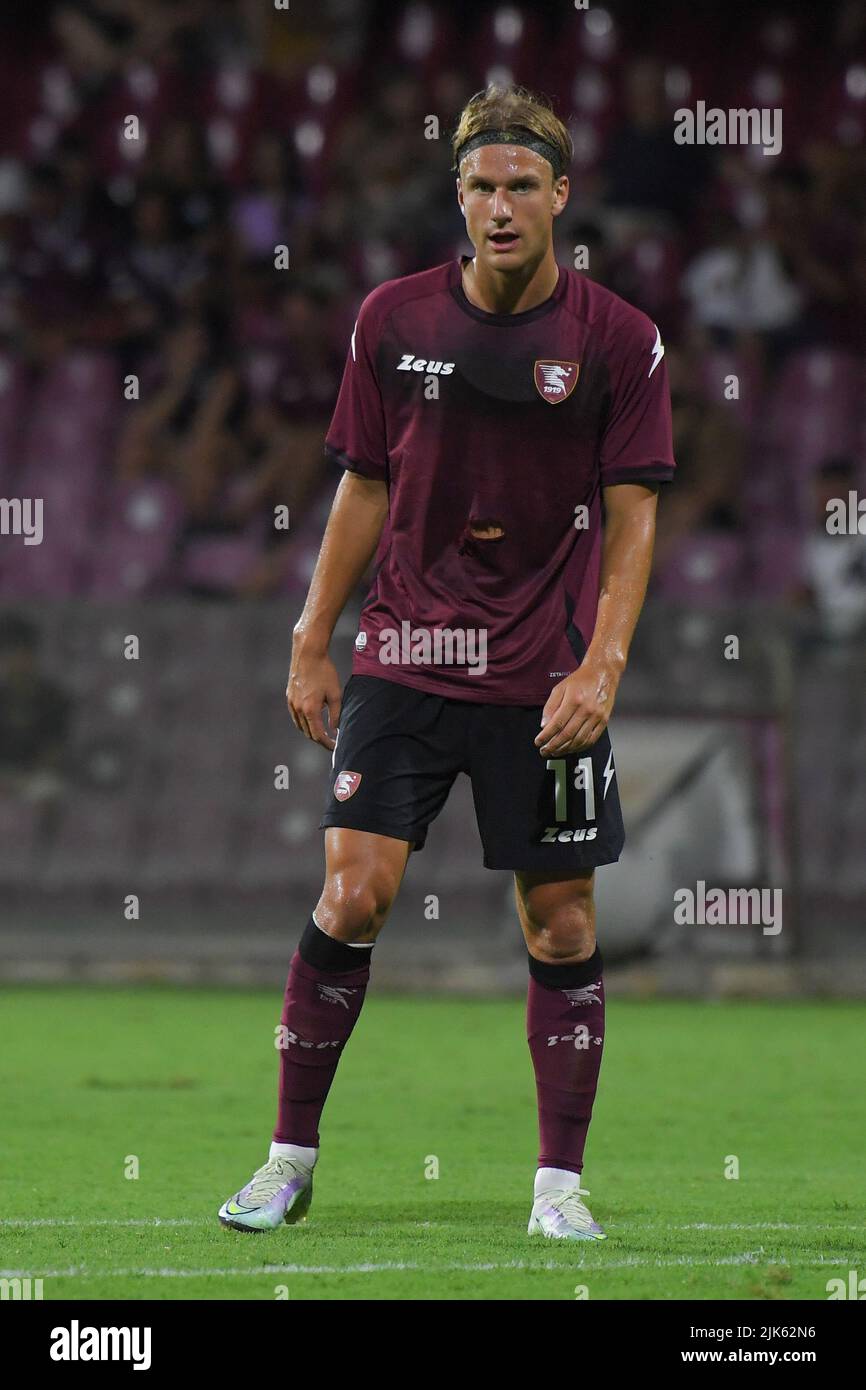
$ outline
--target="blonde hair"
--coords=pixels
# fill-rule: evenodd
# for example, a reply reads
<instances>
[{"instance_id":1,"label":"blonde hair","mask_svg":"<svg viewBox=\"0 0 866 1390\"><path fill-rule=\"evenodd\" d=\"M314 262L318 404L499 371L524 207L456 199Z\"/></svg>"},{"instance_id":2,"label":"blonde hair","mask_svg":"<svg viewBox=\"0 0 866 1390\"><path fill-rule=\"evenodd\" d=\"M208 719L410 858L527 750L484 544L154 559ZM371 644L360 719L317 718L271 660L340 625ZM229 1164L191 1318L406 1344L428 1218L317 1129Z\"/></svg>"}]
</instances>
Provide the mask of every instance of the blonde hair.
<instances>
[{"instance_id":1,"label":"blonde hair","mask_svg":"<svg viewBox=\"0 0 866 1390\"><path fill-rule=\"evenodd\" d=\"M527 133L549 144L557 154L560 171L558 176L553 163L555 179L567 170L573 160L573 144L568 129L556 114L547 98L532 92L522 86L491 83L486 88L472 96L462 111L451 139L455 170L459 169L457 155L463 144L484 131L514 131L515 135Z\"/></svg>"}]
</instances>

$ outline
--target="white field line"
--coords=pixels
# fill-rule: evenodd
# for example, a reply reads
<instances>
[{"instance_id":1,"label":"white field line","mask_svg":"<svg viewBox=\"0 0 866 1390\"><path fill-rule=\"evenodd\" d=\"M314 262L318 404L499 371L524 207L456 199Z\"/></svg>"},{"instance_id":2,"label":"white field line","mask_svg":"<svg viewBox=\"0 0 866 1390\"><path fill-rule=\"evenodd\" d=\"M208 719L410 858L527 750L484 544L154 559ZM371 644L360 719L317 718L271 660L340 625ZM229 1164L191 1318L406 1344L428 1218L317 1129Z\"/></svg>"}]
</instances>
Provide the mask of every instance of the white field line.
<instances>
[{"instance_id":1,"label":"white field line","mask_svg":"<svg viewBox=\"0 0 866 1390\"><path fill-rule=\"evenodd\" d=\"M78 1227L82 1228L101 1227L131 1228L164 1227L209 1227L215 1225L215 1218L146 1218L122 1219L69 1217L71 1218L0 1218L0 1228ZM838 1224L816 1222L799 1223L773 1222L753 1223L693 1223L665 1227L670 1231L795 1231L799 1230L827 1232L863 1231L862 1223ZM619 1222L621 1229L639 1229L664 1225L659 1220L625 1219ZM441 1222L422 1222L412 1224L432 1229L455 1223Z\"/></svg>"},{"instance_id":2,"label":"white field line","mask_svg":"<svg viewBox=\"0 0 866 1390\"><path fill-rule=\"evenodd\" d=\"M713 1224L700 1222L671 1227L670 1229L683 1231L694 1230L719 1231L736 1230L810 1230L827 1232L853 1230L863 1231L863 1223L837 1224L822 1223L817 1221L813 1223L798 1223L772 1222L748 1224L734 1223Z\"/></svg>"},{"instance_id":3,"label":"white field line","mask_svg":"<svg viewBox=\"0 0 866 1390\"><path fill-rule=\"evenodd\" d=\"M713 1260L686 1256L650 1258L636 1256L614 1261L591 1264L578 1260L571 1264L549 1261L536 1263L526 1261L429 1263L393 1261L348 1265L316 1265L278 1264L248 1267L188 1269L139 1267L135 1268L89 1269L82 1266L73 1266L66 1269L40 1270L10 1269L0 1270L1 1278L155 1278L262 1277L274 1275L323 1275L372 1274L396 1271L435 1274L455 1272L485 1273L508 1270L537 1271L557 1271L568 1274L578 1270L600 1273L614 1269L740 1266L768 1263L789 1268L809 1268L851 1265L847 1258L818 1259L814 1261L788 1261L760 1249Z\"/></svg>"},{"instance_id":4,"label":"white field line","mask_svg":"<svg viewBox=\"0 0 866 1390\"><path fill-rule=\"evenodd\" d=\"M145 1218L131 1219L72 1218L10 1218L0 1219L0 1229L7 1227L39 1228L44 1227L83 1227L198 1227L213 1224L205 1218L183 1219Z\"/></svg>"}]
</instances>

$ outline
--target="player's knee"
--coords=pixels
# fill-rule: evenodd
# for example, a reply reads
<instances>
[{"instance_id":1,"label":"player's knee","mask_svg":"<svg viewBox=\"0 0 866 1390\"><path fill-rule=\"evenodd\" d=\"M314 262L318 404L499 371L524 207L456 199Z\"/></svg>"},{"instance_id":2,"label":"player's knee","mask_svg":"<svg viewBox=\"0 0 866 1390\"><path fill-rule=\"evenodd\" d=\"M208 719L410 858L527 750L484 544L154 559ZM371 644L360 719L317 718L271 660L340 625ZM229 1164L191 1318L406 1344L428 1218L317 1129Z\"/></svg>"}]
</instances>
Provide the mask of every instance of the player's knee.
<instances>
[{"instance_id":1,"label":"player's knee","mask_svg":"<svg viewBox=\"0 0 866 1390\"><path fill-rule=\"evenodd\" d=\"M563 962L576 963L592 956L595 949L595 919L592 893L577 895L565 903L548 904L540 903L533 908L528 906L527 916L531 937L530 950L539 959L552 964Z\"/></svg>"},{"instance_id":2,"label":"player's knee","mask_svg":"<svg viewBox=\"0 0 866 1390\"><path fill-rule=\"evenodd\" d=\"M549 964L576 964L588 959L593 955L596 943L594 930L587 925L579 925L572 923L563 925L550 929L543 929L533 935L530 948L532 954L537 959Z\"/></svg>"},{"instance_id":3,"label":"player's knee","mask_svg":"<svg viewBox=\"0 0 866 1390\"><path fill-rule=\"evenodd\" d=\"M384 881L368 875L357 878L341 873L327 882L315 917L321 927L337 939L346 942L363 942L374 940L384 921L393 900L393 893Z\"/></svg>"}]
</instances>

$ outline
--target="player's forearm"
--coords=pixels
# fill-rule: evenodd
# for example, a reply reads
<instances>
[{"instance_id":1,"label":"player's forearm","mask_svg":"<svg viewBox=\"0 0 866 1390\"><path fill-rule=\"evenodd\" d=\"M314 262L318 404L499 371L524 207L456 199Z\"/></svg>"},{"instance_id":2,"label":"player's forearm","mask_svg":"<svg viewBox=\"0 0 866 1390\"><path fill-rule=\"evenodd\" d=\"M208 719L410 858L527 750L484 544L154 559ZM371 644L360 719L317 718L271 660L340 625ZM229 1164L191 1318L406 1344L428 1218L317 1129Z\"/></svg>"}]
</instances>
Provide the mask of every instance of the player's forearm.
<instances>
[{"instance_id":1,"label":"player's forearm","mask_svg":"<svg viewBox=\"0 0 866 1390\"><path fill-rule=\"evenodd\" d=\"M294 639L312 649L327 651L335 625L347 602L375 554L388 513L388 485L347 472L338 487L303 611L294 629Z\"/></svg>"},{"instance_id":2,"label":"player's forearm","mask_svg":"<svg viewBox=\"0 0 866 1390\"><path fill-rule=\"evenodd\" d=\"M645 598L651 569L655 532L656 496L648 493L646 500L635 506L608 511L604 533L597 617L593 637L583 664L601 666L618 680L625 668L631 643Z\"/></svg>"}]
</instances>

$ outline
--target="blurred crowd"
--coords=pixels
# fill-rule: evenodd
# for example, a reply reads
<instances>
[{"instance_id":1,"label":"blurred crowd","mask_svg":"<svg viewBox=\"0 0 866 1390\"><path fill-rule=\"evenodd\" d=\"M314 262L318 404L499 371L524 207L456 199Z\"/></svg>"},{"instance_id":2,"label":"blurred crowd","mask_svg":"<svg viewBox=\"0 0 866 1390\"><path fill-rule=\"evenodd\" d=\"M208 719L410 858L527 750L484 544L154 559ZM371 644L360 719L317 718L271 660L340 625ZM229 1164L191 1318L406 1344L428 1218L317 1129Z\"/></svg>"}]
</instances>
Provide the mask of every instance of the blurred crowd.
<instances>
[{"instance_id":1,"label":"blurred crowd","mask_svg":"<svg viewBox=\"0 0 866 1390\"><path fill-rule=\"evenodd\" d=\"M116 582L147 591L273 594L304 585L293 542L336 477L322 450L358 303L381 280L427 268L469 249L456 203L447 134L465 100L491 77L512 78L552 95L576 140L571 201L557 228L557 253L645 310L662 328L671 378L678 476L660 511L657 571L660 591L722 597L755 583L770 596L815 600L819 576L810 569L816 501L827 480L864 482L866 304L866 2L782 9L614 4L554 15L528 6L389 5L335 0L283 10L264 0L60 0L40 7L9 6L0 22L0 120L8 136L0 166L0 395L14 376L26 401L63 361L80 354L108 355L115 370L98 498L82 522L94 547L118 520L105 514L106 496L132 527L140 490L157 483L176 499L171 548ZM673 139L673 111L701 98L711 105L781 107L784 150L677 145ZM24 492L36 445L4 418L0 399L0 490ZM87 570L77 559L33 583L88 590ZM189 560L220 539L242 543L217 561ZM765 564L777 532L791 552L790 566ZM843 582L863 590L860 540ZM288 534L271 523L280 505L292 516ZM21 594L7 570L0 568L0 593ZM75 473L73 448L52 466Z\"/></svg>"}]
</instances>

